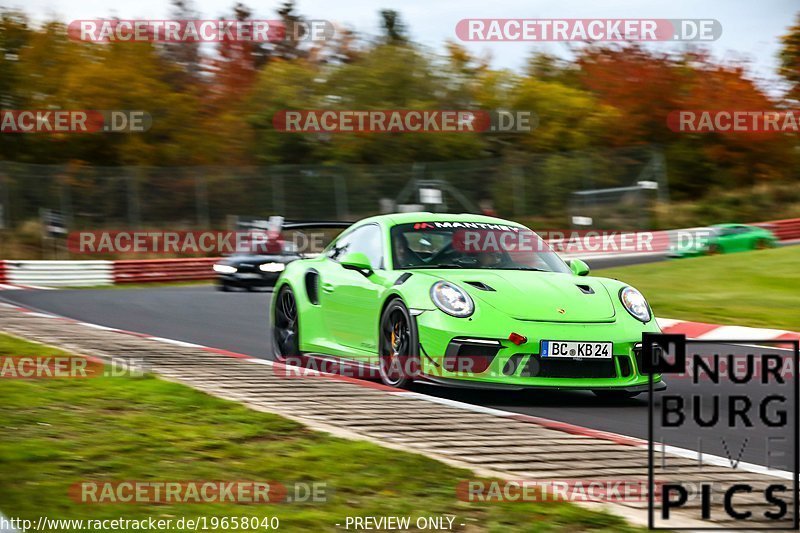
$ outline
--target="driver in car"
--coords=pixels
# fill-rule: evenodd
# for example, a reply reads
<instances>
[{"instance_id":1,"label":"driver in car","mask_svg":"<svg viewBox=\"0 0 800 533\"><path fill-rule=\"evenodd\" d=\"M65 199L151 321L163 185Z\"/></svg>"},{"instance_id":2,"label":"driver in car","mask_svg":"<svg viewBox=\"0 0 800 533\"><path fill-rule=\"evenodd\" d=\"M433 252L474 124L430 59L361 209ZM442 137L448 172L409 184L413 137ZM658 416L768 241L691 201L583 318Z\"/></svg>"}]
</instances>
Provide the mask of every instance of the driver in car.
<instances>
[{"instance_id":1,"label":"driver in car","mask_svg":"<svg viewBox=\"0 0 800 533\"><path fill-rule=\"evenodd\" d=\"M393 248L395 264L395 267L407 268L416 266L420 266L424 264L424 262L409 246L407 239L404 234L399 233L393 241Z\"/></svg>"}]
</instances>

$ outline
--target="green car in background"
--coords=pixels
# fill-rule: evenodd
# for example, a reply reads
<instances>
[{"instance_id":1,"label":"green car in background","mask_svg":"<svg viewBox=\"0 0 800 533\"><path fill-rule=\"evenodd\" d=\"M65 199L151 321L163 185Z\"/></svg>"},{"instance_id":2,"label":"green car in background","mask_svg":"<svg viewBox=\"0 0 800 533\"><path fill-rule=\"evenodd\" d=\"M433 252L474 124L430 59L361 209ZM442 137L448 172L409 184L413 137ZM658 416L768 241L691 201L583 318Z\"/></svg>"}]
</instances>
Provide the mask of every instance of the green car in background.
<instances>
[{"instance_id":1,"label":"green car in background","mask_svg":"<svg viewBox=\"0 0 800 533\"><path fill-rule=\"evenodd\" d=\"M319 257L290 262L277 281L271 307L274 357L281 363L304 365L312 361L335 361L373 369L385 385L404 388L417 381L456 387L503 389L542 388L592 390L599 396L624 399L648 390L648 377L642 370L641 333L660 331L649 305L639 291L618 280L587 276L589 267L578 259L567 264L532 230L513 222L485 216L420 213L375 216L355 223L336 238ZM659 375L654 377L656 391L666 387Z\"/></svg>"},{"instance_id":2,"label":"green car in background","mask_svg":"<svg viewBox=\"0 0 800 533\"><path fill-rule=\"evenodd\" d=\"M739 224L720 224L709 227L710 233L704 238L695 238L691 245L679 249L670 254L670 257L682 258L763 249L774 247L778 241L777 237L769 230L762 227Z\"/></svg>"}]
</instances>

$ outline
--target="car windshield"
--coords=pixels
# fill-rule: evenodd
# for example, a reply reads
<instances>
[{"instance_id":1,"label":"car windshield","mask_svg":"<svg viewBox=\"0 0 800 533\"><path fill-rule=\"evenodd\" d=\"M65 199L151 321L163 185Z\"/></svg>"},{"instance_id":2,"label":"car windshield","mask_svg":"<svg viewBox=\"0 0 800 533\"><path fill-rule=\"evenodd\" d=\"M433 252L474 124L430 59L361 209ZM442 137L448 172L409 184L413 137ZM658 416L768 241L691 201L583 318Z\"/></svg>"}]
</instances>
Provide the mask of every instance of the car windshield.
<instances>
[{"instance_id":1,"label":"car windshield","mask_svg":"<svg viewBox=\"0 0 800 533\"><path fill-rule=\"evenodd\" d=\"M571 271L564 262L539 236L527 228L501 224L461 222L420 222L394 226L391 231L393 265L395 269L448 268L467 268L509 270L522 270L567 273Z\"/></svg>"}]
</instances>

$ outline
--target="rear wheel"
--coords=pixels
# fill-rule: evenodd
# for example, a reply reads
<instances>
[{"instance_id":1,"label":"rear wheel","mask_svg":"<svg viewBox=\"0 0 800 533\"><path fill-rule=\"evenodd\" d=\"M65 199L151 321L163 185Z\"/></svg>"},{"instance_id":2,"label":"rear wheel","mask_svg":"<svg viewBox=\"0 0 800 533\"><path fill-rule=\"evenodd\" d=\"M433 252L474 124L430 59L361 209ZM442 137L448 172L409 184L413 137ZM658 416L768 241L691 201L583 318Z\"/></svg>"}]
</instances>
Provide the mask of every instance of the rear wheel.
<instances>
[{"instance_id":1,"label":"rear wheel","mask_svg":"<svg viewBox=\"0 0 800 533\"><path fill-rule=\"evenodd\" d=\"M389 386L401 388L409 388L419 370L418 337L416 327L408 310L401 300L396 299L388 304L382 315L380 325L379 354L379 371L382 382Z\"/></svg>"},{"instance_id":2,"label":"rear wheel","mask_svg":"<svg viewBox=\"0 0 800 533\"><path fill-rule=\"evenodd\" d=\"M286 285L280 289L277 296L274 310L273 337L273 352L277 361L282 362L290 361L295 359L299 360L301 356L299 349L299 330L297 304L290 286Z\"/></svg>"},{"instance_id":3,"label":"rear wheel","mask_svg":"<svg viewBox=\"0 0 800 533\"><path fill-rule=\"evenodd\" d=\"M770 242L764 239L759 239L755 244L755 249L760 250L766 249L771 247L771 246Z\"/></svg>"},{"instance_id":4,"label":"rear wheel","mask_svg":"<svg viewBox=\"0 0 800 533\"><path fill-rule=\"evenodd\" d=\"M717 255L721 253L722 251L719 245L717 245L713 244L709 246L707 251L708 255Z\"/></svg>"}]
</instances>

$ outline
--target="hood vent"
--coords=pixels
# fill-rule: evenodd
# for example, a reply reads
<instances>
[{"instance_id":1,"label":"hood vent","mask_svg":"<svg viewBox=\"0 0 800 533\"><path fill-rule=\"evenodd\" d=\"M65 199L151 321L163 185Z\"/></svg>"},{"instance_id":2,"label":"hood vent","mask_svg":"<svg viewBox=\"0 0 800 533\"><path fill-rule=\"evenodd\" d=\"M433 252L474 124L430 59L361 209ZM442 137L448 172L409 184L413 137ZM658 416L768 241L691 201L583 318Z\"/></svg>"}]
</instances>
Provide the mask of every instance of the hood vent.
<instances>
[{"instance_id":1,"label":"hood vent","mask_svg":"<svg viewBox=\"0 0 800 533\"><path fill-rule=\"evenodd\" d=\"M487 291L496 291L492 287L482 282L474 281L468 281L464 282L480 290Z\"/></svg>"},{"instance_id":2,"label":"hood vent","mask_svg":"<svg viewBox=\"0 0 800 533\"><path fill-rule=\"evenodd\" d=\"M591 287L587 285L576 285L581 291L582 293L587 294L594 294L595 292L592 287Z\"/></svg>"}]
</instances>

